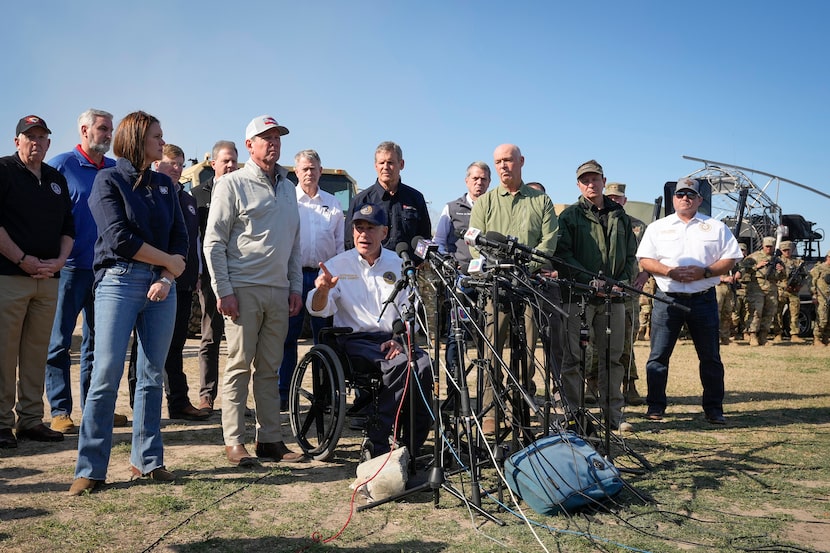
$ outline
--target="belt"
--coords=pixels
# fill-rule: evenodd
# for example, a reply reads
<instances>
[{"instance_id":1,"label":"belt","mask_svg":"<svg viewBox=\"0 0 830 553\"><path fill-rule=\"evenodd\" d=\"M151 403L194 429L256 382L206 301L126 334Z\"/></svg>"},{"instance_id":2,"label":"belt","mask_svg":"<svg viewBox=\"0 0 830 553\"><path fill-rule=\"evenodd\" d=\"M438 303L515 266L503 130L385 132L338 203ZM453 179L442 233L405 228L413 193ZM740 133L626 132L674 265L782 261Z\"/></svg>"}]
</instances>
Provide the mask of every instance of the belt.
<instances>
[{"instance_id":1,"label":"belt","mask_svg":"<svg viewBox=\"0 0 830 553\"><path fill-rule=\"evenodd\" d=\"M666 293L667 296L675 298L689 298L698 297L708 293L712 289L710 288L703 291L692 293L683 293L679 292L671 293Z\"/></svg>"},{"instance_id":2,"label":"belt","mask_svg":"<svg viewBox=\"0 0 830 553\"><path fill-rule=\"evenodd\" d=\"M319 267L302 267L302 271L307 272L319 272Z\"/></svg>"}]
</instances>

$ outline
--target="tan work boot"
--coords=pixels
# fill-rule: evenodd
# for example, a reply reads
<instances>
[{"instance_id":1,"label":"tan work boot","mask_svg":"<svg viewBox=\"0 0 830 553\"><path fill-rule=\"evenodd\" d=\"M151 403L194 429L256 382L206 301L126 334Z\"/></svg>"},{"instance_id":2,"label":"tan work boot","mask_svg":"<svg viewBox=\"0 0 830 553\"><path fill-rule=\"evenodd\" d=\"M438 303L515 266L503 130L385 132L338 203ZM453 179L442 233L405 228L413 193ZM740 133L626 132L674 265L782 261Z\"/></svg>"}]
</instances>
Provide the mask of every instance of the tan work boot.
<instances>
[{"instance_id":1,"label":"tan work boot","mask_svg":"<svg viewBox=\"0 0 830 553\"><path fill-rule=\"evenodd\" d=\"M813 342L813 346L816 347L825 347L825 344L822 342L820 338L814 338Z\"/></svg>"},{"instance_id":2,"label":"tan work boot","mask_svg":"<svg viewBox=\"0 0 830 553\"><path fill-rule=\"evenodd\" d=\"M801 338L798 334L793 333L791 336L790 341L793 343L805 343L805 340Z\"/></svg>"},{"instance_id":3,"label":"tan work boot","mask_svg":"<svg viewBox=\"0 0 830 553\"><path fill-rule=\"evenodd\" d=\"M781 334L777 334L779 335L776 335L772 341L772 342L777 343L781 343L785 340L783 340L783 335Z\"/></svg>"},{"instance_id":4,"label":"tan work boot","mask_svg":"<svg viewBox=\"0 0 830 553\"><path fill-rule=\"evenodd\" d=\"M636 389L636 380L632 379L627 379L624 383L623 391L625 404L631 406L637 406L642 405L644 401Z\"/></svg>"},{"instance_id":5,"label":"tan work boot","mask_svg":"<svg viewBox=\"0 0 830 553\"><path fill-rule=\"evenodd\" d=\"M759 341L758 336L756 333L749 333L749 339L748 337L749 346L752 347L756 347L761 345Z\"/></svg>"},{"instance_id":6,"label":"tan work boot","mask_svg":"<svg viewBox=\"0 0 830 553\"><path fill-rule=\"evenodd\" d=\"M72 433L78 430L77 428L69 415L65 414L60 414L53 417L50 426L51 430L63 433Z\"/></svg>"}]
</instances>

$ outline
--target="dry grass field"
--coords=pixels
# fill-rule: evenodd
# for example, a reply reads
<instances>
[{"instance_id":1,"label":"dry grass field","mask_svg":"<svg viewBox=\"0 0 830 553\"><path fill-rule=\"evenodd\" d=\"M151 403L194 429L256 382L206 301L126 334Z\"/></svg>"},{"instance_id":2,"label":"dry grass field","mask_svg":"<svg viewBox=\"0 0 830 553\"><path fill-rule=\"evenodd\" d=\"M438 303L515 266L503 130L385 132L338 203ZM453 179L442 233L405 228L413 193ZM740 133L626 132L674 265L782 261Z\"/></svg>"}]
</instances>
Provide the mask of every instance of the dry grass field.
<instances>
[{"instance_id":1,"label":"dry grass field","mask_svg":"<svg viewBox=\"0 0 830 553\"><path fill-rule=\"evenodd\" d=\"M159 552L316 551L463 552L528 551L830 551L830 349L788 343L758 349L736 344L725 348L728 426L714 427L705 422L699 406L700 388L693 345L681 341L673 357L669 386L670 405L664 422L645 421L645 407L628 408L628 419L636 428L625 443L653 467L651 471L635 470L624 475L629 485L603 509L569 516L543 517L521 505L528 520L523 522L505 492L503 499L510 511L498 508L494 497L484 496L482 507L505 523L503 527L472 514L461 501L443 491L435 508L432 493L413 494L403 500L355 513L349 488L358 462L360 435L348 429L333 461L285 465L267 462L253 470L230 467L224 459L219 413L202 423L163 420L166 464L179 477L173 485L129 480L130 428L117 429L107 486L103 492L76 498L66 496L74 470L77 436L70 436L61 444L22 442L17 450L0 450L0 552L78 551ZM184 354L192 390L198 381L195 360L197 341L189 340ZM470 497L467 476L450 475L448 483ZM484 468L485 488L496 490L495 470ZM641 374L649 346L638 342L636 352ZM631 456L619 456L617 465L642 468ZM128 413L126 385L122 385L119 412ZM285 416L286 441L294 448Z\"/></svg>"}]
</instances>

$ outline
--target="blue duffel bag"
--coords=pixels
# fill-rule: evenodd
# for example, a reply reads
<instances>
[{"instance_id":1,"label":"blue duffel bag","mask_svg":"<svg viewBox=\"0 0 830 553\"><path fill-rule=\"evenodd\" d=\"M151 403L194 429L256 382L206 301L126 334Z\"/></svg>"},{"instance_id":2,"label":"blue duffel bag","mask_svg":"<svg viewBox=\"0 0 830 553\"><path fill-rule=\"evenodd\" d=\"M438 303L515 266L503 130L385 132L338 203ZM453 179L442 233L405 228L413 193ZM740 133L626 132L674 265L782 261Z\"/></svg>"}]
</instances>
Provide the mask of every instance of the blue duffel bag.
<instances>
[{"instance_id":1,"label":"blue duffel bag","mask_svg":"<svg viewBox=\"0 0 830 553\"><path fill-rule=\"evenodd\" d=\"M554 515L563 511L570 512L590 504L596 505L601 501L617 494L623 485L619 470L611 463L598 454L594 448L573 432L563 433L542 438L506 459L504 472L509 488L537 513L544 515Z\"/></svg>"}]
</instances>

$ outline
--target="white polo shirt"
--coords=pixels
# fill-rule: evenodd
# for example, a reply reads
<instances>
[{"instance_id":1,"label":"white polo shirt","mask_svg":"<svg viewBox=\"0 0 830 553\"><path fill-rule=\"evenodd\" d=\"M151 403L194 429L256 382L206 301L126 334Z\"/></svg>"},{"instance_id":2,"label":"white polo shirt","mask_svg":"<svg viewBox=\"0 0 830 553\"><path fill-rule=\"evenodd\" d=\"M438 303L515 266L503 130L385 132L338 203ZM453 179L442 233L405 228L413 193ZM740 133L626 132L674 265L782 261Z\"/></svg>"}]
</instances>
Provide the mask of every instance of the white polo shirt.
<instances>
[{"instance_id":1,"label":"white polo shirt","mask_svg":"<svg viewBox=\"0 0 830 553\"><path fill-rule=\"evenodd\" d=\"M407 302L407 289L400 291L395 302L387 307L380 322L378 320L384 302L393 290L396 282L401 276L402 260L392 251L381 248L381 255L372 266L360 256L357 249L350 249L325 262L326 267L333 276L339 277L337 284L329 291L328 302L321 311L312 310L313 291L308 294L306 306L312 316L323 317L334 316L334 326L349 326L356 332L392 332L395 320L401 318L400 314Z\"/></svg>"},{"instance_id":2,"label":"white polo shirt","mask_svg":"<svg viewBox=\"0 0 830 553\"><path fill-rule=\"evenodd\" d=\"M686 266L707 267L719 260L726 258L733 259L744 258L737 241L727 226L721 222L706 215L698 213L686 224L674 213L648 225L636 253L637 259L648 258L654 259L669 267ZM718 284L720 280L719 275L691 282L678 282L666 276L654 275L656 283L661 291L669 293L698 293Z\"/></svg>"}]
</instances>

